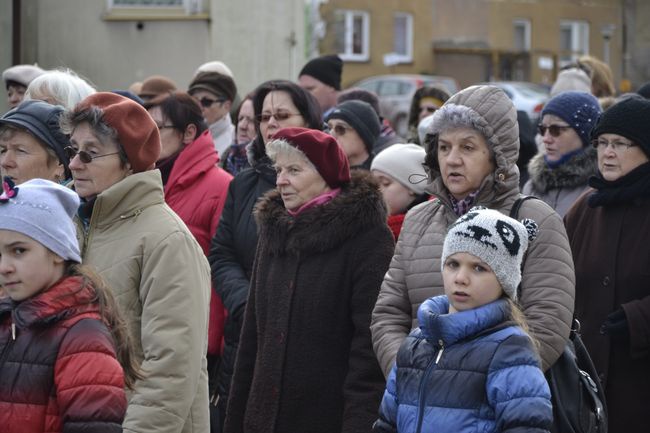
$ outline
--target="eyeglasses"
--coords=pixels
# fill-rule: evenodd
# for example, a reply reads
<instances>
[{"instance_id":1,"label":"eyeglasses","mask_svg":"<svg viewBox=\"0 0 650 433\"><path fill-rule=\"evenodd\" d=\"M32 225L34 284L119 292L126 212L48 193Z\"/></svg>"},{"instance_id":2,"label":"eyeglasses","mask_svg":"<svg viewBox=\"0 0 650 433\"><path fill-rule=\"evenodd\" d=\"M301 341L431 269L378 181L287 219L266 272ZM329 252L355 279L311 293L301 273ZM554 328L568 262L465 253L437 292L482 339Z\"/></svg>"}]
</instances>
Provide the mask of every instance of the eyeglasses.
<instances>
[{"instance_id":1,"label":"eyeglasses","mask_svg":"<svg viewBox=\"0 0 650 433\"><path fill-rule=\"evenodd\" d=\"M77 154L82 163L87 164L91 163L95 159L107 156L119 154L121 152L116 152L100 155L92 155L86 151L80 151L76 149L71 146L68 146L64 148L65 153L71 162Z\"/></svg>"},{"instance_id":2,"label":"eyeglasses","mask_svg":"<svg viewBox=\"0 0 650 433\"><path fill-rule=\"evenodd\" d=\"M260 123L266 123L270 121L272 116L276 121L281 122L286 120L293 116L301 116L301 113L293 113L282 111L274 113L263 113L257 117Z\"/></svg>"},{"instance_id":3,"label":"eyeglasses","mask_svg":"<svg viewBox=\"0 0 650 433\"><path fill-rule=\"evenodd\" d=\"M538 126L538 130L541 136L544 136L547 130L548 130L551 136L556 138L560 136L564 130L572 128L570 126L564 125L560 125L554 124L547 126L540 124Z\"/></svg>"},{"instance_id":4,"label":"eyeglasses","mask_svg":"<svg viewBox=\"0 0 650 433\"><path fill-rule=\"evenodd\" d=\"M637 146L637 144L632 142L614 141L609 142L603 139L599 139L595 140L592 140L593 147L600 151L604 151L611 145L612 149L616 152L621 152L633 147Z\"/></svg>"},{"instance_id":5,"label":"eyeglasses","mask_svg":"<svg viewBox=\"0 0 650 433\"><path fill-rule=\"evenodd\" d=\"M221 104L227 100L225 98L213 99L212 99L205 97L204 97L199 100L200 105L205 108L210 108L213 104L217 103Z\"/></svg>"},{"instance_id":6,"label":"eyeglasses","mask_svg":"<svg viewBox=\"0 0 650 433\"><path fill-rule=\"evenodd\" d=\"M341 136L345 135L348 130L352 129L351 127L347 127L341 124L336 124L333 126L329 126L330 128L330 134L336 135L337 136Z\"/></svg>"}]
</instances>

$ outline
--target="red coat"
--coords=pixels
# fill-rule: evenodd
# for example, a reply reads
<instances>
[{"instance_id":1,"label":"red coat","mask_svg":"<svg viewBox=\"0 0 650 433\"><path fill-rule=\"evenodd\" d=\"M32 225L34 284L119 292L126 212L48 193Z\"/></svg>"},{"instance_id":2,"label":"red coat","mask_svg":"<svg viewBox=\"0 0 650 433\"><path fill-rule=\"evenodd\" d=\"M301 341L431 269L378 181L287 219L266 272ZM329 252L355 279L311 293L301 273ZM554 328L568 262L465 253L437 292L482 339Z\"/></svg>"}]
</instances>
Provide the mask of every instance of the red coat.
<instances>
[{"instance_id":1,"label":"red coat","mask_svg":"<svg viewBox=\"0 0 650 433\"><path fill-rule=\"evenodd\" d=\"M91 302L94 292L87 287L81 287L80 277L71 277L63 280L46 291L17 304L7 297L0 300L0 430L4 433L68 432L87 431L120 432L127 405L124 389L123 371L116 358L112 336L100 317L97 304Z\"/></svg>"},{"instance_id":2,"label":"red coat","mask_svg":"<svg viewBox=\"0 0 650 433\"><path fill-rule=\"evenodd\" d=\"M215 233L225 202L228 191L228 187L232 177L229 173L217 166L219 159L214 147L213 141L209 131L205 131L196 140L185 147L176 160L164 189L165 201L179 216L185 223L200 245L205 255L209 253L210 243ZM210 310L208 344L208 353L217 354L221 352L221 346L225 317L225 309L219 297L212 291Z\"/></svg>"}]
</instances>

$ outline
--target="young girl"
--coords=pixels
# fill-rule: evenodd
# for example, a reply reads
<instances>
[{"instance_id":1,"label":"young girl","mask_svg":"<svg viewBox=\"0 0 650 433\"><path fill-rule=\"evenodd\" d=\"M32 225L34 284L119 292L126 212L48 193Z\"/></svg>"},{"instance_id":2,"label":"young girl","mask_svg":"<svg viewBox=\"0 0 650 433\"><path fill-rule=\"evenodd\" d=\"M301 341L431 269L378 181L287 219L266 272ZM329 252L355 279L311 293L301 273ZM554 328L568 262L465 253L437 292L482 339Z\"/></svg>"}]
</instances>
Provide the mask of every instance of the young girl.
<instances>
[{"instance_id":1,"label":"young girl","mask_svg":"<svg viewBox=\"0 0 650 433\"><path fill-rule=\"evenodd\" d=\"M72 218L79 204L79 198L73 191L47 180L33 179L14 188L10 180L5 180L3 193L0 197L0 284L8 296L0 300L0 425L4 433L60 432L65 431L120 432L127 405L124 386L130 387L139 375L130 351L130 342L126 328L106 287L86 269L80 266L80 253Z\"/></svg>"},{"instance_id":2,"label":"young girl","mask_svg":"<svg viewBox=\"0 0 650 433\"><path fill-rule=\"evenodd\" d=\"M442 256L442 272L445 295L430 298L418 308L419 328L412 331L401 347L389 378L374 431L407 433L416 432L545 432L551 427L552 411L549 388L539 365L539 360L530 337L526 332L522 314L514 303L521 278L520 267L525 250L536 233L536 224L530 220L520 223L494 210L474 208L451 226L445 239Z\"/></svg>"}]
</instances>

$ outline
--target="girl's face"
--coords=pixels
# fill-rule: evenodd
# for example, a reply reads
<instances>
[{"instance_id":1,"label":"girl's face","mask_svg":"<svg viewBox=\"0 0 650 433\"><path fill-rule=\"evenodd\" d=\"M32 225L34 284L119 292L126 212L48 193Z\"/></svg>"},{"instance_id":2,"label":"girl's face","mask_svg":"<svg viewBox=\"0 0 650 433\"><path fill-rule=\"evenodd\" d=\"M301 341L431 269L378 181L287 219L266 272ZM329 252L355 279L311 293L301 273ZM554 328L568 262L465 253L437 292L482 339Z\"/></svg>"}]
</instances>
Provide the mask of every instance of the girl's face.
<instances>
[{"instance_id":1,"label":"girl's face","mask_svg":"<svg viewBox=\"0 0 650 433\"><path fill-rule=\"evenodd\" d=\"M8 230L0 230L0 284L7 295L17 302L23 301L48 288L63 277L65 269L65 260L35 240L20 233Z\"/></svg>"},{"instance_id":2,"label":"girl's face","mask_svg":"<svg viewBox=\"0 0 650 433\"><path fill-rule=\"evenodd\" d=\"M477 257L467 253L455 253L447 258L442 272L444 288L450 304L449 311L451 313L472 309L492 302L500 298L504 294L501 286L491 268Z\"/></svg>"},{"instance_id":3,"label":"girl's face","mask_svg":"<svg viewBox=\"0 0 650 433\"><path fill-rule=\"evenodd\" d=\"M382 195L388 207L389 215L396 215L405 213L409 205L414 201L416 197L415 193L407 188L391 176L379 170L372 170L373 177L378 181Z\"/></svg>"}]
</instances>

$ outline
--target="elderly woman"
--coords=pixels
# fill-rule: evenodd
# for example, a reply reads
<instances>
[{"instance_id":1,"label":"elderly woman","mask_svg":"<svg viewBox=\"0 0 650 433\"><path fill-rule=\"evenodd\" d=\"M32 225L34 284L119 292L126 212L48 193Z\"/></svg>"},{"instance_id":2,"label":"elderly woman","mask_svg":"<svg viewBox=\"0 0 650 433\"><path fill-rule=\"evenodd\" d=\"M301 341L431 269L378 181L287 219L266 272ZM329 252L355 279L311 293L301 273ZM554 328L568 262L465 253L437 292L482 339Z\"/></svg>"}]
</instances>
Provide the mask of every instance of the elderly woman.
<instances>
[{"instance_id":1,"label":"elderly woman","mask_svg":"<svg viewBox=\"0 0 650 433\"><path fill-rule=\"evenodd\" d=\"M322 132L300 128L287 128L279 131L267 145L267 152L277 171L277 189L266 194L256 207L255 214L260 233L256 262L241 338L224 432L306 432L317 433L370 431L383 391L384 379L372 349L369 327L371 311L393 250L393 238L386 224L386 209L377 186L367 171L357 171L351 176L346 156L334 138Z\"/></svg>"},{"instance_id":2,"label":"elderly woman","mask_svg":"<svg viewBox=\"0 0 650 433\"><path fill-rule=\"evenodd\" d=\"M429 297L444 293L440 262L444 238L449 226L475 205L496 209L507 215L519 197L519 174L516 165L519 147L516 111L511 101L503 91L493 86L471 86L452 96L443 107L434 113L431 126L432 140L428 142L425 163L433 180L428 189L436 198L413 208L407 213L390 267L385 277L373 315L371 327L375 351L385 374L389 373L400 345L411 329L417 326L416 312L420 304ZM528 251L524 264L519 300L533 335L539 342L543 370L547 369L564 350L572 322L574 295L574 269L566 233L561 218L542 200L527 200L521 204L517 219L531 218L540 226L537 240Z\"/></svg>"},{"instance_id":3,"label":"elderly woman","mask_svg":"<svg viewBox=\"0 0 650 433\"><path fill-rule=\"evenodd\" d=\"M609 432L647 432L647 404L650 398L650 274L648 269L650 262L650 167L650 100L628 99L616 104L606 111L593 132L594 144L598 153L599 174L588 182L594 189L582 195L565 217L565 221L576 268L576 316L581 322L582 336L597 369L607 397Z\"/></svg>"},{"instance_id":4,"label":"elderly woman","mask_svg":"<svg viewBox=\"0 0 650 433\"><path fill-rule=\"evenodd\" d=\"M210 291L209 268L201 248L183 222L164 201L160 171L153 169L162 149L158 126L144 108L132 100L113 93L99 92L87 98L62 118L62 129L71 134L70 163L75 189L82 199L78 230L84 263L92 265L109 284L113 291L135 341L136 355L146 376L135 383L123 427L125 431L150 432L204 432L208 430L208 393L206 364L207 320Z\"/></svg>"},{"instance_id":5,"label":"elderly woman","mask_svg":"<svg viewBox=\"0 0 650 433\"><path fill-rule=\"evenodd\" d=\"M223 424L243 319L243 315L248 294L258 236L256 224L252 212L255 202L266 192L275 186L276 174L271 162L266 153L265 145L279 129L292 126L320 129L322 125L321 113L317 102L311 94L292 82L280 80L264 82L255 90L253 100L256 136L247 149L251 167L240 172L230 184L224 210L210 250L209 260L211 265L213 286L221 298L228 313L224 330L224 347L218 375L217 394L212 399L219 409L220 418L219 425Z\"/></svg>"},{"instance_id":6,"label":"elderly woman","mask_svg":"<svg viewBox=\"0 0 650 433\"><path fill-rule=\"evenodd\" d=\"M250 167L246 151L248 144L252 142L256 135L255 123L255 116L253 104L253 100L254 92L247 94L238 106L235 112L235 134L234 141L226 151L220 157L219 165L234 176L246 168Z\"/></svg>"},{"instance_id":7,"label":"elderly woman","mask_svg":"<svg viewBox=\"0 0 650 433\"><path fill-rule=\"evenodd\" d=\"M568 91L553 97L544 107L541 114L542 118L538 128L543 141L545 151L532 158L528 165L529 179L522 189L523 194L536 196L554 208L560 216L564 216L576 199L588 188L587 180L597 172L596 153L590 142L590 134L599 117L601 110L596 98L589 93Z\"/></svg>"},{"instance_id":8,"label":"elderly woman","mask_svg":"<svg viewBox=\"0 0 650 433\"><path fill-rule=\"evenodd\" d=\"M54 105L60 105L69 110L74 108L77 104L87 97L96 92L95 88L79 76L71 69L49 70L33 80L27 88L25 95L25 99L31 99L42 100Z\"/></svg>"}]
</instances>

